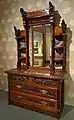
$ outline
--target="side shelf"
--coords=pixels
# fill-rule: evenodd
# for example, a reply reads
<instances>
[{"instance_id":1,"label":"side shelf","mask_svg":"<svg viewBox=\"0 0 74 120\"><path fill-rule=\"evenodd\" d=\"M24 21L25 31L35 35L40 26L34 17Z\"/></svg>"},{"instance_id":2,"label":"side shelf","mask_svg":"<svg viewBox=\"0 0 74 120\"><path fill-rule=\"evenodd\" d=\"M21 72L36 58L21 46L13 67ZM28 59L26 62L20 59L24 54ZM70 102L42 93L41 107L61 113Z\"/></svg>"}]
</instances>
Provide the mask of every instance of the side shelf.
<instances>
[{"instance_id":1,"label":"side shelf","mask_svg":"<svg viewBox=\"0 0 74 120\"><path fill-rule=\"evenodd\" d=\"M27 49L26 40L26 31L24 30L17 29L14 25L15 34L15 38L17 42L17 51L18 55L17 68L22 69L20 68L26 69L26 60L27 62L26 58L27 54L27 50L25 49Z\"/></svg>"},{"instance_id":2,"label":"side shelf","mask_svg":"<svg viewBox=\"0 0 74 120\"><path fill-rule=\"evenodd\" d=\"M63 19L61 25L62 26L55 26L54 35L54 42L53 40L54 44L53 48L52 48L54 52L53 51L54 55L53 54L54 57L54 64L53 62L54 66L54 69L62 69L60 70L65 71L66 65L66 29L67 27Z\"/></svg>"}]
</instances>

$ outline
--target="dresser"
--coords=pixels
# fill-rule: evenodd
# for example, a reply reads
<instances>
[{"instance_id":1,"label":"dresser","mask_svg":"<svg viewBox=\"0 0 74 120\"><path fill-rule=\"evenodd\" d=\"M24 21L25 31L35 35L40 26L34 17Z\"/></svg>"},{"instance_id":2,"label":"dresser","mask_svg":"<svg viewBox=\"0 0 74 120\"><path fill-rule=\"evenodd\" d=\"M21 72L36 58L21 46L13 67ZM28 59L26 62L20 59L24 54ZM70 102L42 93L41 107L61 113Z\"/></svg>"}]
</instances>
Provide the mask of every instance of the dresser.
<instances>
[{"instance_id":1,"label":"dresser","mask_svg":"<svg viewBox=\"0 0 74 120\"><path fill-rule=\"evenodd\" d=\"M8 76L8 103L14 105L21 107L27 108L31 110L32 110L46 114L56 117L58 120L60 117L61 113L64 106L64 76L66 72L66 35L67 26L64 20L63 19L60 25L59 24L60 22L58 18L61 15L57 14L56 16L55 6L49 1L49 9L27 12L22 8L20 8L20 10L22 18L24 30L16 29L18 28L14 26L15 38L17 46L17 63L16 68L11 68L11 70L7 70L6 72Z\"/></svg>"},{"instance_id":2,"label":"dresser","mask_svg":"<svg viewBox=\"0 0 74 120\"><path fill-rule=\"evenodd\" d=\"M34 70L30 70L30 69L26 71L20 70L19 71L17 68L13 69L5 72L8 74L8 103L11 104L22 107L26 108L43 113L54 116L57 118L59 118L63 107L64 107L64 81L63 76L62 78L60 74L54 75L56 74L50 75L48 70L44 71L42 70L39 72L38 72Z\"/></svg>"}]
</instances>

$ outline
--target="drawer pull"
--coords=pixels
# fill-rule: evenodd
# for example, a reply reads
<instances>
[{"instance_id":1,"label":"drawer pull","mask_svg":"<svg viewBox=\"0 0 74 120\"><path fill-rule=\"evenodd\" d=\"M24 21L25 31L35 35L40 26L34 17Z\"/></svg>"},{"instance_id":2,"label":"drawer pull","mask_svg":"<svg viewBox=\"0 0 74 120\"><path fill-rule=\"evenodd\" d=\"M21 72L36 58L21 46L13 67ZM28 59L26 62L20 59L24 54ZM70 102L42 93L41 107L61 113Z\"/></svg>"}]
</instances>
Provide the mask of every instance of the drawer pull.
<instances>
[{"instance_id":1,"label":"drawer pull","mask_svg":"<svg viewBox=\"0 0 74 120\"><path fill-rule=\"evenodd\" d=\"M52 80L43 80L43 84L46 85L52 85L52 86L56 85L56 82Z\"/></svg>"},{"instance_id":2,"label":"drawer pull","mask_svg":"<svg viewBox=\"0 0 74 120\"><path fill-rule=\"evenodd\" d=\"M45 90L41 90L39 91L43 94L47 94L49 92Z\"/></svg>"},{"instance_id":3,"label":"drawer pull","mask_svg":"<svg viewBox=\"0 0 74 120\"><path fill-rule=\"evenodd\" d=\"M25 80L26 82L27 78L28 77L22 76L18 76L18 80L24 81Z\"/></svg>"},{"instance_id":4,"label":"drawer pull","mask_svg":"<svg viewBox=\"0 0 74 120\"><path fill-rule=\"evenodd\" d=\"M52 80L48 80L44 79L46 80L42 79L37 79L36 78L35 83L47 85L56 86L57 84L57 82Z\"/></svg>"},{"instance_id":5,"label":"drawer pull","mask_svg":"<svg viewBox=\"0 0 74 120\"><path fill-rule=\"evenodd\" d=\"M23 87L19 85L16 85L16 87L20 89L21 88Z\"/></svg>"},{"instance_id":6,"label":"drawer pull","mask_svg":"<svg viewBox=\"0 0 74 120\"><path fill-rule=\"evenodd\" d=\"M17 98L22 98L22 96L18 95Z\"/></svg>"},{"instance_id":7,"label":"drawer pull","mask_svg":"<svg viewBox=\"0 0 74 120\"><path fill-rule=\"evenodd\" d=\"M12 80L21 81L26 81L27 79L27 77L23 76L12 76Z\"/></svg>"},{"instance_id":8,"label":"drawer pull","mask_svg":"<svg viewBox=\"0 0 74 120\"><path fill-rule=\"evenodd\" d=\"M43 105L47 105L47 102L43 101L41 101L42 106Z\"/></svg>"}]
</instances>

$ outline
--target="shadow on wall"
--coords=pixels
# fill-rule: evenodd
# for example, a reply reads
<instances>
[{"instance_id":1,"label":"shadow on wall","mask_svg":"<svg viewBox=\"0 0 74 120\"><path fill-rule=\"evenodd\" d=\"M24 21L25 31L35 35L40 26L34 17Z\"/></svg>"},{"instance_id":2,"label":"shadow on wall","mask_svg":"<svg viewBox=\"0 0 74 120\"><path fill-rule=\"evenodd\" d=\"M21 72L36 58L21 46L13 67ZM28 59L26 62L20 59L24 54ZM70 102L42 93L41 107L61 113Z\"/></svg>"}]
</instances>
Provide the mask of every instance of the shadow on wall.
<instances>
[{"instance_id":1,"label":"shadow on wall","mask_svg":"<svg viewBox=\"0 0 74 120\"><path fill-rule=\"evenodd\" d=\"M71 89L72 89L72 91L74 91L74 87L73 87L74 86L74 83L71 77L71 75L70 75L70 68L69 68L69 57L70 57L70 54L69 54L70 53L70 45L72 43L72 32L68 26L66 32L68 34L66 35L66 74L65 74L65 103L69 104L74 105L74 93L73 92L71 92ZM56 26L60 24L61 17L59 13L58 10L55 11L55 24L56 24ZM72 87L72 88L71 88Z\"/></svg>"},{"instance_id":2,"label":"shadow on wall","mask_svg":"<svg viewBox=\"0 0 74 120\"><path fill-rule=\"evenodd\" d=\"M68 26L67 28L67 34L66 47L66 69L65 82L65 100L66 104L65 105L63 111L61 115L61 118L65 116L67 114L74 109L74 106L71 106L74 105L74 98L73 98L69 96L71 84L72 86L74 84L70 74L69 61L70 53L69 55L70 51L70 45L72 42L72 32ZM68 104L69 104L69 105L68 106ZM70 104L71 104L72 105L70 105Z\"/></svg>"},{"instance_id":3,"label":"shadow on wall","mask_svg":"<svg viewBox=\"0 0 74 120\"><path fill-rule=\"evenodd\" d=\"M71 104L72 105L73 104L74 106L74 96L73 98L74 93L72 93L70 89L72 85L73 87L74 83L72 79L70 74L69 61L70 53L69 55L70 51L70 45L72 42L72 32L68 26L67 31L67 35L66 48L66 69L65 82L65 101L67 104Z\"/></svg>"}]
</instances>

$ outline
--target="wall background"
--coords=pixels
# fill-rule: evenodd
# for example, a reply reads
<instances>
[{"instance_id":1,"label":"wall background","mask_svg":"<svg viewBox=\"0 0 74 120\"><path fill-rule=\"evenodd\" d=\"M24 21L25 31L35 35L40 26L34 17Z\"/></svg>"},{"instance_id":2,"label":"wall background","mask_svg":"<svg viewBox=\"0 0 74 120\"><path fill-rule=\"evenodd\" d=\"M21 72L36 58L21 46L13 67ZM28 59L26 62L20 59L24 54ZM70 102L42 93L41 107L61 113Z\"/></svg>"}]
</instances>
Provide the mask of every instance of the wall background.
<instances>
[{"instance_id":1,"label":"wall background","mask_svg":"<svg viewBox=\"0 0 74 120\"><path fill-rule=\"evenodd\" d=\"M29 11L40 9L48 8L48 0L0 0L0 88L3 89L7 90L7 75L3 72L6 70L11 68L16 67L17 57L16 42L14 32L13 26L15 25L18 28L23 29L22 20L22 18L20 12L20 7L21 7L25 8L23 9ZM65 79L65 103L68 104L74 105L74 0L52 0L52 4L53 3L60 14L62 18L63 19L65 20L68 26L72 32L72 37L71 39L71 35L68 31L68 36L67 40L68 42L67 47L70 44L70 47L67 48L67 68L68 72ZM71 44L70 43L70 41L72 41Z\"/></svg>"}]
</instances>

